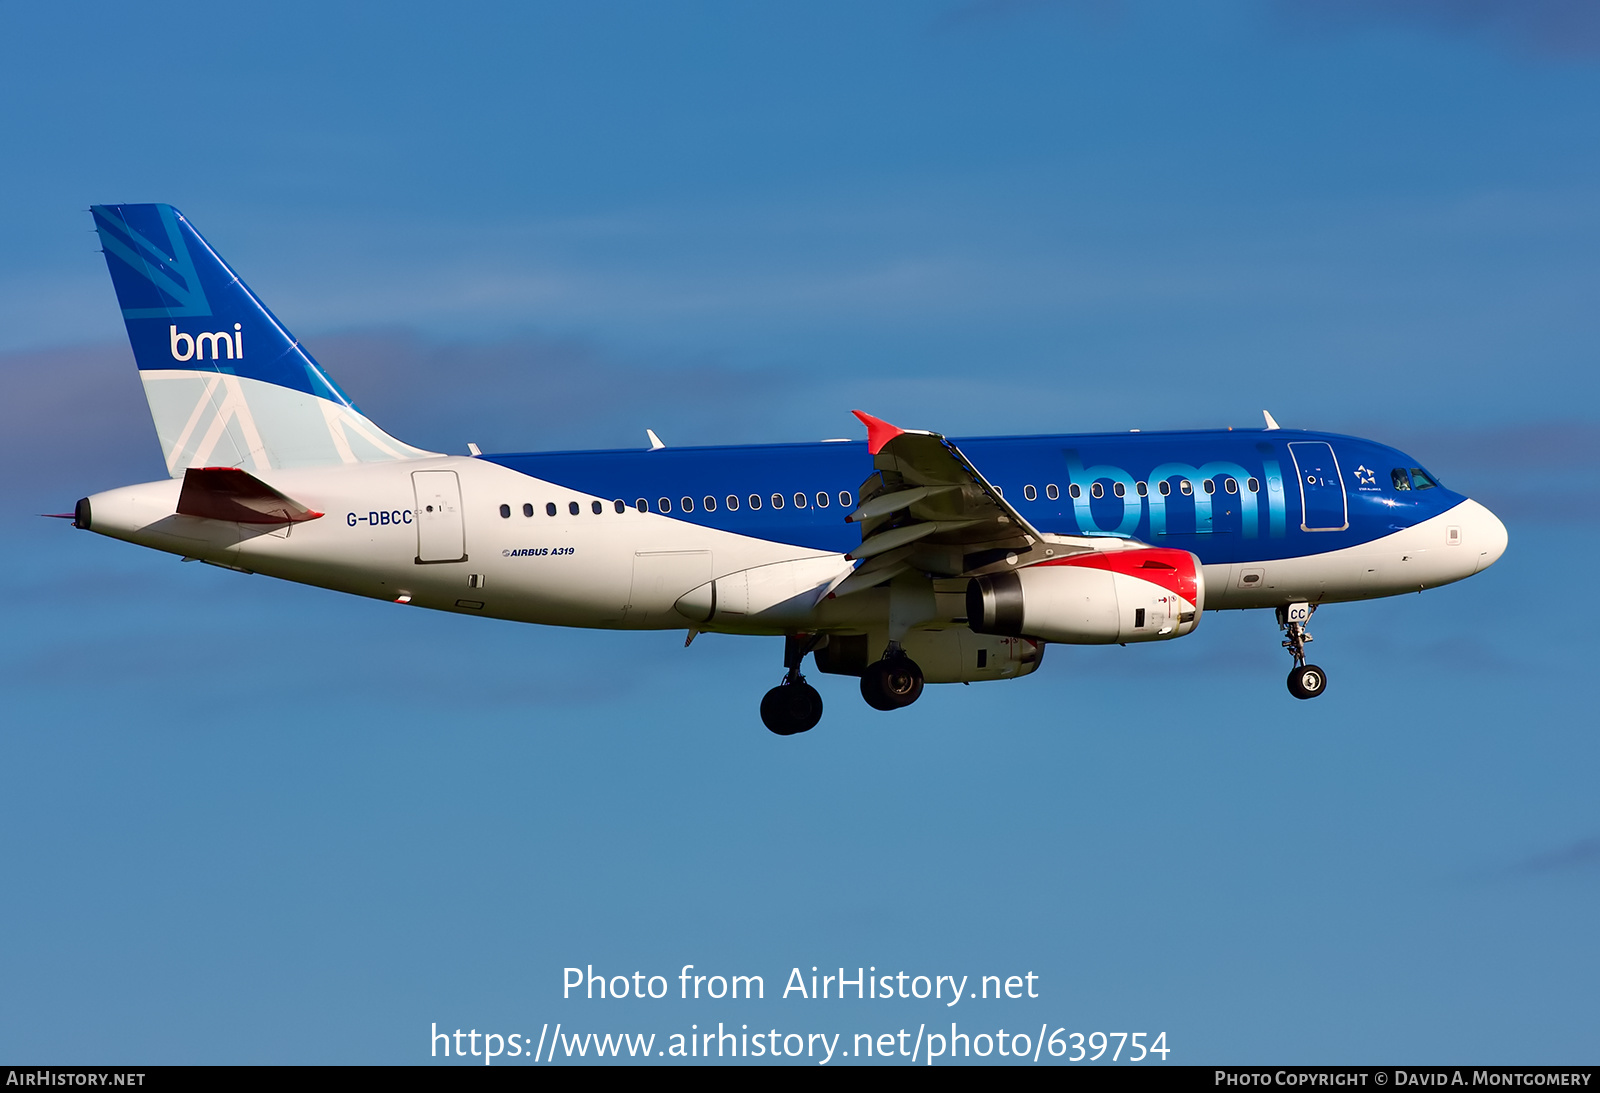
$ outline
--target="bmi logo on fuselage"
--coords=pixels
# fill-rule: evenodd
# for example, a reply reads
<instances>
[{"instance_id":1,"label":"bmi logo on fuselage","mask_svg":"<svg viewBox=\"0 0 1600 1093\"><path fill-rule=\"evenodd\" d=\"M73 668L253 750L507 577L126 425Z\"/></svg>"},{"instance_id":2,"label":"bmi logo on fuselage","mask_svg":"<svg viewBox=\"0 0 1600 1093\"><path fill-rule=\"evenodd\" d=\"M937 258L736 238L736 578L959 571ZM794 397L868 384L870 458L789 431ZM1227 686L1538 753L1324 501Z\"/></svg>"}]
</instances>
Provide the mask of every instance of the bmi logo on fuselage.
<instances>
[{"instance_id":1,"label":"bmi logo on fuselage","mask_svg":"<svg viewBox=\"0 0 1600 1093\"><path fill-rule=\"evenodd\" d=\"M191 335L178 331L175 325L169 325L171 355L176 360L207 359L205 351L209 345L211 360L222 358L233 359L242 358L242 324L235 322L233 334L223 331Z\"/></svg>"}]
</instances>

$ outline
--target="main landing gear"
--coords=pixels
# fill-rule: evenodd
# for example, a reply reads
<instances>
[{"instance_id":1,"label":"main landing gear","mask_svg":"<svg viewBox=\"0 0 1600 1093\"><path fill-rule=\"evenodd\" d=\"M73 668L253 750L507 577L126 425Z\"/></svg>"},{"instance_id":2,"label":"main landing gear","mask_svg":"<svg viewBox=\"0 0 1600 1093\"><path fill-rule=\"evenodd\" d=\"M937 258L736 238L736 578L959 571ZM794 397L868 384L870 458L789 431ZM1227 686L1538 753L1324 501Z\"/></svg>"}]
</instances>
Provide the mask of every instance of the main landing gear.
<instances>
[{"instance_id":1,"label":"main landing gear","mask_svg":"<svg viewBox=\"0 0 1600 1093\"><path fill-rule=\"evenodd\" d=\"M904 654L897 643L891 642L883 658L867 667L861 677L861 690L864 700L875 709L887 711L910 706L921 694L924 687L924 678L920 667Z\"/></svg>"},{"instance_id":2,"label":"main landing gear","mask_svg":"<svg viewBox=\"0 0 1600 1093\"><path fill-rule=\"evenodd\" d=\"M1295 666L1287 678L1288 691L1298 699L1311 699L1323 694L1327 683L1326 673L1318 666L1306 663L1305 645L1314 640L1305 627L1316 608L1316 604L1297 603L1277 608L1278 623L1288 636L1281 644L1294 657Z\"/></svg>"},{"instance_id":3,"label":"main landing gear","mask_svg":"<svg viewBox=\"0 0 1600 1093\"><path fill-rule=\"evenodd\" d=\"M822 698L799 671L802 661L822 640L822 634L788 635L785 645L785 676L783 682L766 693L760 707L762 721L774 734L786 736L806 732L819 723L823 709ZM865 668L861 676L861 692L867 703L878 710L889 711L911 705L923 692L924 678L921 668L906 655L897 643L891 642L883 658Z\"/></svg>"},{"instance_id":4,"label":"main landing gear","mask_svg":"<svg viewBox=\"0 0 1600 1093\"><path fill-rule=\"evenodd\" d=\"M810 730L819 722L823 711L822 699L817 690L806 682L799 669L803 659L818 643L820 635L788 635L785 644L785 678L781 684L767 692L760 705L761 718L768 729L778 735L793 735Z\"/></svg>"}]
</instances>

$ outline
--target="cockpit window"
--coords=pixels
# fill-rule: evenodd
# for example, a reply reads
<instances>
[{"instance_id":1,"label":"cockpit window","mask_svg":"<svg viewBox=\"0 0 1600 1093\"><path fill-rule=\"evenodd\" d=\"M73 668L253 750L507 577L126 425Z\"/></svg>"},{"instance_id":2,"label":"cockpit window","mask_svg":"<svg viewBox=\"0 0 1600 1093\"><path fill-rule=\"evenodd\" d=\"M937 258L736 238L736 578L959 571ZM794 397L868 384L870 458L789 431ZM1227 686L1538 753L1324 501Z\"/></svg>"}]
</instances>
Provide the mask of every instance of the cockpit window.
<instances>
[{"instance_id":1,"label":"cockpit window","mask_svg":"<svg viewBox=\"0 0 1600 1093\"><path fill-rule=\"evenodd\" d=\"M1434 488L1439 484L1427 472L1420 468L1396 468L1391 471L1391 479L1395 489L1403 491L1412 490L1424 490Z\"/></svg>"}]
</instances>

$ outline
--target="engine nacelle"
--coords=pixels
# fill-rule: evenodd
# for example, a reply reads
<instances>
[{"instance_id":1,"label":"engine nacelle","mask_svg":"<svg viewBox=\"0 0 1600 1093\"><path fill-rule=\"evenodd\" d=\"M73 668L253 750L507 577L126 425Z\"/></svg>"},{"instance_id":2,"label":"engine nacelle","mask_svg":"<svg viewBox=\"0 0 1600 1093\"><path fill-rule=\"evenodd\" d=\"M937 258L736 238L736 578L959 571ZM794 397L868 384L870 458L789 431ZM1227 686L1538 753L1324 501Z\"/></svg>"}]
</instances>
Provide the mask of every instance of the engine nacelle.
<instances>
[{"instance_id":1,"label":"engine nacelle","mask_svg":"<svg viewBox=\"0 0 1600 1093\"><path fill-rule=\"evenodd\" d=\"M1141 548L1079 554L1013 571L974 578L969 582L966 596L969 627L977 633L1029 637L1066 644L1104 644L1171 639L1193 631L1203 610L1204 581L1198 558L1189 552L1165 548Z\"/></svg>"}]
</instances>

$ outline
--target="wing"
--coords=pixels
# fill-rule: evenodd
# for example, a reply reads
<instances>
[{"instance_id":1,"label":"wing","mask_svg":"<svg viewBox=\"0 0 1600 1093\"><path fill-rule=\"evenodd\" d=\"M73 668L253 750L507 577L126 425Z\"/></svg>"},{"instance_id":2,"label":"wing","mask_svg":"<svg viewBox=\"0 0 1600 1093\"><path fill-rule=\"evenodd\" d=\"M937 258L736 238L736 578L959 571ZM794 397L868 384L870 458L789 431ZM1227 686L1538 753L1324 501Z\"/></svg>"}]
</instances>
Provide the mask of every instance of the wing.
<instances>
[{"instance_id":1,"label":"wing","mask_svg":"<svg viewBox=\"0 0 1600 1093\"><path fill-rule=\"evenodd\" d=\"M861 525L863 542L846 556L862 564L832 592L837 596L870 587L912 569L939 577L969 577L1011 569L1050 558L1097 549L1090 538L1043 534L1036 529L994 488L952 442L937 433L904 430L857 410L854 415L867 426L875 471L861 486L858 508L846 518Z\"/></svg>"}]
</instances>

